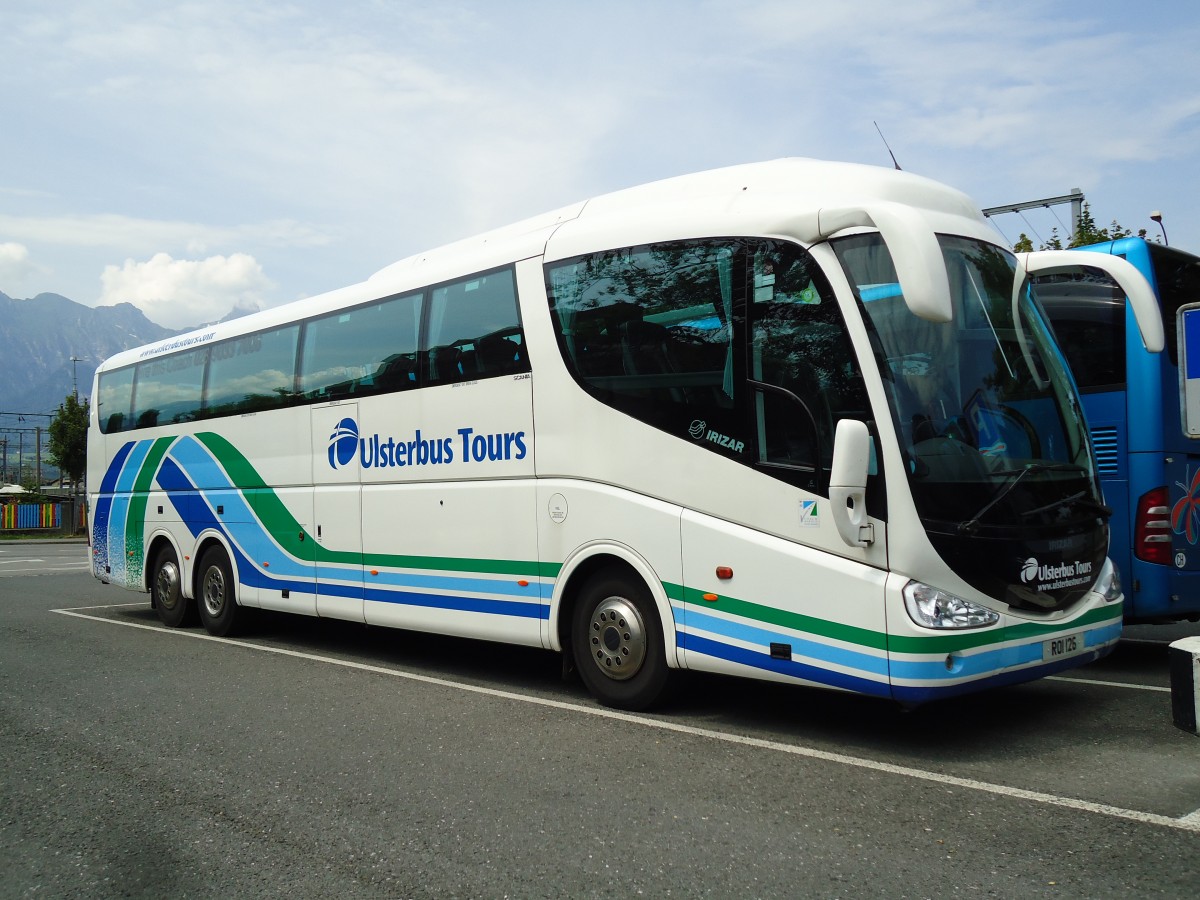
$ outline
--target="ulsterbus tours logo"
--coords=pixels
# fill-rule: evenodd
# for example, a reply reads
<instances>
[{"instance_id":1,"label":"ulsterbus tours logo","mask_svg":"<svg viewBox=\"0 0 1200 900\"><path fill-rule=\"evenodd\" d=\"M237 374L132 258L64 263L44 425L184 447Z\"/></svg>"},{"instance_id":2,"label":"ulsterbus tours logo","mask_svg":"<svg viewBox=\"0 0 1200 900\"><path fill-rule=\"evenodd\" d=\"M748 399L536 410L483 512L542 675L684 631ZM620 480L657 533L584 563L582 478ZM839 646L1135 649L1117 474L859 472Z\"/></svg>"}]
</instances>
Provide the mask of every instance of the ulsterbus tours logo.
<instances>
[{"instance_id":1,"label":"ulsterbus tours logo","mask_svg":"<svg viewBox=\"0 0 1200 900\"><path fill-rule=\"evenodd\" d=\"M523 460L528 452L524 431L484 434L467 427L457 429L455 435L433 438L424 437L418 428L408 440L376 433L369 436L361 435L356 421L348 417L339 421L329 437L328 464L335 470L352 464L356 455L362 468L381 468L448 464L460 460L464 462Z\"/></svg>"},{"instance_id":2,"label":"ulsterbus tours logo","mask_svg":"<svg viewBox=\"0 0 1200 900\"><path fill-rule=\"evenodd\" d=\"M1092 562L1082 561L1052 565L1041 565L1036 558L1027 558L1021 565L1020 579L1023 583L1031 585L1038 590L1052 590L1077 586L1091 581Z\"/></svg>"},{"instance_id":3,"label":"ulsterbus tours logo","mask_svg":"<svg viewBox=\"0 0 1200 900\"><path fill-rule=\"evenodd\" d=\"M345 418L338 422L331 436L328 451L328 457L331 468L336 469L347 465L352 462L359 445L359 437L357 424L353 418Z\"/></svg>"}]
</instances>

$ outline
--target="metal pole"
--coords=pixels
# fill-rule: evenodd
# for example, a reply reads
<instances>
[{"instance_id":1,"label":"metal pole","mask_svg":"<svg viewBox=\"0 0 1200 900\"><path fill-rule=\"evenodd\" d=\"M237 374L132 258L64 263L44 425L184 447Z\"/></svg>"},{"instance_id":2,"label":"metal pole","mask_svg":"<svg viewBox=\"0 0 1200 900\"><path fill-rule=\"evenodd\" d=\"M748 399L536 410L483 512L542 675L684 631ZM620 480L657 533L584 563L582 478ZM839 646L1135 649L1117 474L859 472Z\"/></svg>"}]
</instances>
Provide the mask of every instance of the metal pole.
<instances>
[{"instance_id":1,"label":"metal pole","mask_svg":"<svg viewBox=\"0 0 1200 900\"><path fill-rule=\"evenodd\" d=\"M1072 216L1068 245L1074 242L1075 236L1078 230L1079 224L1082 214L1083 196L1079 188L1072 188L1071 212Z\"/></svg>"},{"instance_id":2,"label":"metal pole","mask_svg":"<svg viewBox=\"0 0 1200 900\"><path fill-rule=\"evenodd\" d=\"M42 485L41 445L41 426L36 426L36 452L35 456L36 462L36 469L37 487L40 492Z\"/></svg>"}]
</instances>

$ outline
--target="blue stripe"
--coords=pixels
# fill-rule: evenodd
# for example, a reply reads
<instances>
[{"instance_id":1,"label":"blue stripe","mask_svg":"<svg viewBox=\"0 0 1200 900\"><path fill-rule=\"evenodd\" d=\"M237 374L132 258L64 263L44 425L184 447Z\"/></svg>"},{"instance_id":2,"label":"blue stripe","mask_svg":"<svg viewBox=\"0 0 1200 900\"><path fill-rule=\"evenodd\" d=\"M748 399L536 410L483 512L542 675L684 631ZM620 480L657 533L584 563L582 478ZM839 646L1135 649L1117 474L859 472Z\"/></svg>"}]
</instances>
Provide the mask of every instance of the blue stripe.
<instances>
[{"instance_id":1,"label":"blue stripe","mask_svg":"<svg viewBox=\"0 0 1200 900\"><path fill-rule=\"evenodd\" d=\"M893 687L893 696L899 702L913 705L975 692L986 689L1017 684L1038 679L1062 671L1089 664L1107 655L1113 649L1111 645L1084 654L1037 666L1001 672L991 677L969 681L954 685L908 687L898 685Z\"/></svg>"},{"instance_id":2,"label":"blue stripe","mask_svg":"<svg viewBox=\"0 0 1200 900\"><path fill-rule=\"evenodd\" d=\"M110 495L114 492L118 474L134 445L132 441L122 446L114 456L103 478L99 489L102 496Z\"/></svg>"},{"instance_id":3,"label":"blue stripe","mask_svg":"<svg viewBox=\"0 0 1200 900\"><path fill-rule=\"evenodd\" d=\"M228 508L223 529L242 547L257 547L275 576L308 580L314 576L312 564L296 560L284 552L257 519L241 494L215 462L205 448L192 438L182 438L170 452L179 459L193 483L209 484L222 491L221 501ZM463 577L410 574L384 571L373 577L372 583L393 585L400 587L430 588L522 597L542 593L540 583L522 587L513 582ZM322 564L316 567L315 578L323 584L328 580L362 582L365 576L361 567ZM207 490L199 493L211 507ZM194 490L190 484L178 489ZM547 611L538 618L549 618ZM344 596L360 596L355 592Z\"/></svg>"},{"instance_id":4,"label":"blue stripe","mask_svg":"<svg viewBox=\"0 0 1200 900\"><path fill-rule=\"evenodd\" d=\"M380 570L377 576L372 576L372 582L402 587L442 589L523 597L534 595L541 595L541 583L531 583L524 588L512 581L497 581L479 578L412 574Z\"/></svg>"},{"instance_id":5,"label":"blue stripe","mask_svg":"<svg viewBox=\"0 0 1200 900\"><path fill-rule=\"evenodd\" d=\"M292 577L279 577L261 570L241 552L226 523L218 520L208 504L193 504L188 515L184 515L181 495L195 490L185 474L174 462L166 460L158 479L195 538L205 529L213 529L223 534L231 542L240 581L248 586L356 599L364 597L370 601L525 618L549 619L549 608L544 604L387 590L378 588L364 589L360 573L350 569L323 569L325 573L334 572L341 578L358 582L351 584L332 583L313 577L313 569L299 566L288 557L280 556L281 565L290 562L293 567ZM237 528L243 532L254 527L239 524Z\"/></svg>"},{"instance_id":6,"label":"blue stripe","mask_svg":"<svg viewBox=\"0 0 1200 900\"><path fill-rule=\"evenodd\" d=\"M128 453L126 462L122 467L117 477L117 481L114 492L128 494L132 492L138 473L153 442L152 440L138 441Z\"/></svg>"},{"instance_id":7,"label":"blue stripe","mask_svg":"<svg viewBox=\"0 0 1200 900\"><path fill-rule=\"evenodd\" d=\"M772 659L769 654L744 649L682 632L677 634L677 645L685 650L750 667L829 686L880 697L891 696L891 689L887 682L881 682L820 668L790 660Z\"/></svg>"},{"instance_id":8,"label":"blue stripe","mask_svg":"<svg viewBox=\"0 0 1200 900\"><path fill-rule=\"evenodd\" d=\"M688 606L685 617L687 628L692 631L701 630L767 648L772 643L789 643L792 647L793 655L808 657L877 675L886 678L889 672L888 662L886 658L867 654L797 637L790 633L773 632L737 621L731 621L700 612Z\"/></svg>"}]
</instances>

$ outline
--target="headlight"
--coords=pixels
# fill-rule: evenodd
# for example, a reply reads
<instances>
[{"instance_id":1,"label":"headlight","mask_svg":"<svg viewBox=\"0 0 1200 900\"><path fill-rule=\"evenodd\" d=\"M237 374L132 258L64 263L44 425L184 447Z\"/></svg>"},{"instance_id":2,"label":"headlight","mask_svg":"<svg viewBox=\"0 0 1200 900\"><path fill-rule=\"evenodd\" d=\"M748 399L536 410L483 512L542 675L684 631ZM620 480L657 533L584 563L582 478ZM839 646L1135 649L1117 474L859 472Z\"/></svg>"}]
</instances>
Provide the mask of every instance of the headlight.
<instances>
[{"instance_id":1,"label":"headlight","mask_svg":"<svg viewBox=\"0 0 1200 900\"><path fill-rule=\"evenodd\" d=\"M1106 562L1096 583L1093 590L1101 594L1106 602L1112 602L1122 598L1122 587L1117 566L1109 558Z\"/></svg>"},{"instance_id":2,"label":"headlight","mask_svg":"<svg viewBox=\"0 0 1200 900\"><path fill-rule=\"evenodd\" d=\"M914 622L925 627L942 629L961 628L974 628L990 625L999 621L999 614L944 591L917 581L910 581L903 589L906 608Z\"/></svg>"}]
</instances>

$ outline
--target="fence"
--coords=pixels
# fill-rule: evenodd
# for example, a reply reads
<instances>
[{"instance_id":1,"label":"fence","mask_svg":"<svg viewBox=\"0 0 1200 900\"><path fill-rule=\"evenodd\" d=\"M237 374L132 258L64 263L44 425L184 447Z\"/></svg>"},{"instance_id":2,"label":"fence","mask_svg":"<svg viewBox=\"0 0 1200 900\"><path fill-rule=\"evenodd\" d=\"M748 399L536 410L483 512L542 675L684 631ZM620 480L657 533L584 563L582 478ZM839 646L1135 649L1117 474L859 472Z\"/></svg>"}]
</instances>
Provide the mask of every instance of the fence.
<instances>
[{"instance_id":1,"label":"fence","mask_svg":"<svg viewBox=\"0 0 1200 900\"><path fill-rule=\"evenodd\" d=\"M33 530L63 530L65 515L69 524L72 516L72 507L76 507L74 519L74 530L83 530L86 526L86 507L84 503L57 502L32 504L11 503L0 505L0 531Z\"/></svg>"}]
</instances>

